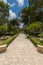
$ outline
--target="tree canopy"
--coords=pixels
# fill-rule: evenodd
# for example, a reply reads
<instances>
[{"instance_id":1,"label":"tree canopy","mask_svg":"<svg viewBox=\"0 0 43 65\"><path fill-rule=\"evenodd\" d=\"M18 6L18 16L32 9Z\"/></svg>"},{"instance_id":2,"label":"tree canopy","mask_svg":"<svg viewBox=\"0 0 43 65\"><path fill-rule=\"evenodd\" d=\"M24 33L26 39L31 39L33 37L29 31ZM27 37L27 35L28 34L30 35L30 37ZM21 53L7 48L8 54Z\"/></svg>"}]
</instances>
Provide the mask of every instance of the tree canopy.
<instances>
[{"instance_id":1,"label":"tree canopy","mask_svg":"<svg viewBox=\"0 0 43 65\"><path fill-rule=\"evenodd\" d=\"M0 1L0 23L3 22L4 23L6 19L6 23L7 22L7 18L9 15L9 8L8 4L2 1Z\"/></svg>"},{"instance_id":2,"label":"tree canopy","mask_svg":"<svg viewBox=\"0 0 43 65\"><path fill-rule=\"evenodd\" d=\"M39 21L43 21L43 0L38 1L40 0L36 1L38 0L29 0L29 4L30 3L28 7L24 8L20 13L21 14L20 17L22 18L22 22L24 22L26 24L32 22Z\"/></svg>"}]
</instances>

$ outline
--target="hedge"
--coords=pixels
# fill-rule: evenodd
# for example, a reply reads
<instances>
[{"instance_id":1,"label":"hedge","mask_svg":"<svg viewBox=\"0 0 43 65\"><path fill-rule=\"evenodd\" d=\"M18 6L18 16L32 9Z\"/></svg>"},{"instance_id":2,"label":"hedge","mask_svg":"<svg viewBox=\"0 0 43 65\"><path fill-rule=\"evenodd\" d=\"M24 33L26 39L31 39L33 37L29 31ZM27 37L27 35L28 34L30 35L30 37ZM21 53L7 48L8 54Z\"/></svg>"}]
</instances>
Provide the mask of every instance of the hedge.
<instances>
[{"instance_id":1,"label":"hedge","mask_svg":"<svg viewBox=\"0 0 43 65\"><path fill-rule=\"evenodd\" d=\"M31 23L28 27L24 28L24 32L28 34L37 36L41 31L42 33L42 22L33 22L35 23Z\"/></svg>"},{"instance_id":2,"label":"hedge","mask_svg":"<svg viewBox=\"0 0 43 65\"><path fill-rule=\"evenodd\" d=\"M38 33L38 37L43 38L43 32L39 34Z\"/></svg>"},{"instance_id":3,"label":"hedge","mask_svg":"<svg viewBox=\"0 0 43 65\"><path fill-rule=\"evenodd\" d=\"M38 39L34 37L30 36L30 40L34 43L35 46L39 45L43 45L43 43Z\"/></svg>"},{"instance_id":4,"label":"hedge","mask_svg":"<svg viewBox=\"0 0 43 65\"><path fill-rule=\"evenodd\" d=\"M16 38L17 34L13 36L4 41L2 45L7 44L7 47L9 45L12 40Z\"/></svg>"},{"instance_id":5,"label":"hedge","mask_svg":"<svg viewBox=\"0 0 43 65\"><path fill-rule=\"evenodd\" d=\"M2 25L0 25L0 34L4 34L5 35L8 31L8 26Z\"/></svg>"}]
</instances>

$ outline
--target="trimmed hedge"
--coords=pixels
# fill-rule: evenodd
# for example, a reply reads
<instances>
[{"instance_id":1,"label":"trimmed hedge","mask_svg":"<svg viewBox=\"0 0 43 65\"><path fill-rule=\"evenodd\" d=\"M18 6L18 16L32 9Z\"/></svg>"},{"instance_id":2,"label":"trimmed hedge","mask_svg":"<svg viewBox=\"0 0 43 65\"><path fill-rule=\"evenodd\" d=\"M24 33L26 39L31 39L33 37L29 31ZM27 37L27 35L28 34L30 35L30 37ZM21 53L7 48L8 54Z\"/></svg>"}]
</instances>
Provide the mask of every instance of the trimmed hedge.
<instances>
[{"instance_id":1,"label":"trimmed hedge","mask_svg":"<svg viewBox=\"0 0 43 65\"><path fill-rule=\"evenodd\" d=\"M39 34L38 33L38 37L43 38L43 32Z\"/></svg>"},{"instance_id":2,"label":"trimmed hedge","mask_svg":"<svg viewBox=\"0 0 43 65\"><path fill-rule=\"evenodd\" d=\"M4 34L5 35L8 31L8 26L2 25L0 25L0 34Z\"/></svg>"},{"instance_id":3,"label":"trimmed hedge","mask_svg":"<svg viewBox=\"0 0 43 65\"><path fill-rule=\"evenodd\" d=\"M17 34L13 36L4 41L2 45L7 44L7 47L9 45L12 40L16 38Z\"/></svg>"},{"instance_id":4,"label":"trimmed hedge","mask_svg":"<svg viewBox=\"0 0 43 65\"><path fill-rule=\"evenodd\" d=\"M24 28L24 32L31 35L36 35L37 36L41 31L42 33L42 22L33 22L35 23L31 23L28 27Z\"/></svg>"},{"instance_id":5,"label":"trimmed hedge","mask_svg":"<svg viewBox=\"0 0 43 65\"><path fill-rule=\"evenodd\" d=\"M43 45L43 43L38 39L34 37L30 36L30 40L34 43L35 46L39 45Z\"/></svg>"}]
</instances>

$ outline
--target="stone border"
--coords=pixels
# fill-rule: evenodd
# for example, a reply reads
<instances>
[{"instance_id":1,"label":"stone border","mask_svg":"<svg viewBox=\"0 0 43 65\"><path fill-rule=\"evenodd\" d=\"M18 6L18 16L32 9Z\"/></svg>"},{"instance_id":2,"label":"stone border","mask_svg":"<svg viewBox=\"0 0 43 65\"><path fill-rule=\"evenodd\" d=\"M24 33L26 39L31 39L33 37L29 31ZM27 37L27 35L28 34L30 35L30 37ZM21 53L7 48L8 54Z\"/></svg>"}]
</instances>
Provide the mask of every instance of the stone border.
<instances>
[{"instance_id":1,"label":"stone border","mask_svg":"<svg viewBox=\"0 0 43 65\"><path fill-rule=\"evenodd\" d=\"M7 47L6 43L5 45L0 45L0 53L5 52L7 48Z\"/></svg>"},{"instance_id":2,"label":"stone border","mask_svg":"<svg viewBox=\"0 0 43 65\"><path fill-rule=\"evenodd\" d=\"M43 53L43 46L41 45L37 45L37 51Z\"/></svg>"}]
</instances>

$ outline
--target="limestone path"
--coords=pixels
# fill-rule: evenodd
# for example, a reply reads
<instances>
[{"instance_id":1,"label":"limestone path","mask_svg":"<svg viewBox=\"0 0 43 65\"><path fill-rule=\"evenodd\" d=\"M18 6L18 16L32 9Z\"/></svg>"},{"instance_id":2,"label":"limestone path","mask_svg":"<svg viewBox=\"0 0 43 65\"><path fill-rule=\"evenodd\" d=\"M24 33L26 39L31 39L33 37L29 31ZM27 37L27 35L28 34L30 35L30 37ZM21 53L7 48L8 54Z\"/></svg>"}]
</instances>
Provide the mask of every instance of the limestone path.
<instances>
[{"instance_id":1,"label":"limestone path","mask_svg":"<svg viewBox=\"0 0 43 65\"><path fill-rule=\"evenodd\" d=\"M17 36L17 37L8 47L6 52L0 54L0 65L43 65L43 54L37 52L36 47L32 44L30 40L26 39L26 38L25 34L21 33Z\"/></svg>"}]
</instances>

